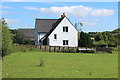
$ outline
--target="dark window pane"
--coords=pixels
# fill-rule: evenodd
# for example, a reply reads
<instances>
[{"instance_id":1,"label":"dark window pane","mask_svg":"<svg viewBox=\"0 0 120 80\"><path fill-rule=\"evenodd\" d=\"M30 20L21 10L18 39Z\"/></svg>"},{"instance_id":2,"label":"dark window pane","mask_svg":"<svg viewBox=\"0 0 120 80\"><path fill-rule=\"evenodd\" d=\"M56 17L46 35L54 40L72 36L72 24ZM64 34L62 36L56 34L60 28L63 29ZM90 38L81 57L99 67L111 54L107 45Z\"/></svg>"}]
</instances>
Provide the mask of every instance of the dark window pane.
<instances>
[{"instance_id":1,"label":"dark window pane","mask_svg":"<svg viewBox=\"0 0 120 80\"><path fill-rule=\"evenodd\" d=\"M54 34L54 39L57 39L57 34Z\"/></svg>"},{"instance_id":2,"label":"dark window pane","mask_svg":"<svg viewBox=\"0 0 120 80\"><path fill-rule=\"evenodd\" d=\"M63 45L68 45L68 40L63 40Z\"/></svg>"},{"instance_id":3,"label":"dark window pane","mask_svg":"<svg viewBox=\"0 0 120 80\"><path fill-rule=\"evenodd\" d=\"M63 45L65 45L65 40L63 40Z\"/></svg>"},{"instance_id":4,"label":"dark window pane","mask_svg":"<svg viewBox=\"0 0 120 80\"><path fill-rule=\"evenodd\" d=\"M68 32L68 27L66 27L66 32Z\"/></svg>"},{"instance_id":5,"label":"dark window pane","mask_svg":"<svg viewBox=\"0 0 120 80\"><path fill-rule=\"evenodd\" d=\"M63 27L63 32L65 32L65 27Z\"/></svg>"},{"instance_id":6,"label":"dark window pane","mask_svg":"<svg viewBox=\"0 0 120 80\"><path fill-rule=\"evenodd\" d=\"M68 45L68 40L66 40L66 45Z\"/></svg>"},{"instance_id":7,"label":"dark window pane","mask_svg":"<svg viewBox=\"0 0 120 80\"><path fill-rule=\"evenodd\" d=\"M68 27L63 27L63 32L68 32Z\"/></svg>"}]
</instances>

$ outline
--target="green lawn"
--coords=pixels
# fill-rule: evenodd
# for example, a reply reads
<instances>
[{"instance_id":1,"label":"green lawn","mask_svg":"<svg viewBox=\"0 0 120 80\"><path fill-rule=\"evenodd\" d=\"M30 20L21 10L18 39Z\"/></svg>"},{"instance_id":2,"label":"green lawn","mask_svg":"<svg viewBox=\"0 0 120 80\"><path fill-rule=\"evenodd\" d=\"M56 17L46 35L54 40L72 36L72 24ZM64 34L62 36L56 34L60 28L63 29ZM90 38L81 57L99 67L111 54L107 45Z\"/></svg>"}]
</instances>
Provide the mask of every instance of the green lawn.
<instances>
[{"instance_id":1,"label":"green lawn","mask_svg":"<svg viewBox=\"0 0 120 80\"><path fill-rule=\"evenodd\" d=\"M32 52L22 52L12 53L12 54L5 57L4 56L3 63L3 78L117 78L118 76L118 55L117 53L109 54L94 54L76 53L57 53L39 52L34 52L30 51ZM41 67L40 65L43 61L43 65Z\"/></svg>"}]
</instances>

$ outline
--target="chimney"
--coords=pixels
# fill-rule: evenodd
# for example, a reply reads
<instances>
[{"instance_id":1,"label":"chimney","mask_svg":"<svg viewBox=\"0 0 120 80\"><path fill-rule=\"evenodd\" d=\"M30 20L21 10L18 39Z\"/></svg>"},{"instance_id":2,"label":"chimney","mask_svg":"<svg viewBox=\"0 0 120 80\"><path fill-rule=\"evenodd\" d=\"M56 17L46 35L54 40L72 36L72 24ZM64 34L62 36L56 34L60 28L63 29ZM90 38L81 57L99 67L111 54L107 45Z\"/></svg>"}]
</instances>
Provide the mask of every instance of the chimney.
<instances>
[{"instance_id":1,"label":"chimney","mask_svg":"<svg viewBox=\"0 0 120 80\"><path fill-rule=\"evenodd\" d=\"M61 18L66 17L65 13L64 12L61 16Z\"/></svg>"}]
</instances>

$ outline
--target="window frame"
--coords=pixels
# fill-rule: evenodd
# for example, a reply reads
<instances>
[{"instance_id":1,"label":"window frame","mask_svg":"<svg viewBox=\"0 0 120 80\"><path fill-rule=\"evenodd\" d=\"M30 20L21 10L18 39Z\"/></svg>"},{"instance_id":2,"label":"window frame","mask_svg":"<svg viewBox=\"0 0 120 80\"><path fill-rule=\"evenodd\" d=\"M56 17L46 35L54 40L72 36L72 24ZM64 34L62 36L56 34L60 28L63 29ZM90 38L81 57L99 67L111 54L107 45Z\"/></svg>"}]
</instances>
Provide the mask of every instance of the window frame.
<instances>
[{"instance_id":1,"label":"window frame","mask_svg":"<svg viewBox=\"0 0 120 80\"><path fill-rule=\"evenodd\" d=\"M63 32L68 32L68 26L63 26Z\"/></svg>"},{"instance_id":2,"label":"window frame","mask_svg":"<svg viewBox=\"0 0 120 80\"><path fill-rule=\"evenodd\" d=\"M57 34L54 34L54 40L57 40Z\"/></svg>"},{"instance_id":3,"label":"window frame","mask_svg":"<svg viewBox=\"0 0 120 80\"><path fill-rule=\"evenodd\" d=\"M69 40L63 40L63 45L69 45Z\"/></svg>"}]
</instances>

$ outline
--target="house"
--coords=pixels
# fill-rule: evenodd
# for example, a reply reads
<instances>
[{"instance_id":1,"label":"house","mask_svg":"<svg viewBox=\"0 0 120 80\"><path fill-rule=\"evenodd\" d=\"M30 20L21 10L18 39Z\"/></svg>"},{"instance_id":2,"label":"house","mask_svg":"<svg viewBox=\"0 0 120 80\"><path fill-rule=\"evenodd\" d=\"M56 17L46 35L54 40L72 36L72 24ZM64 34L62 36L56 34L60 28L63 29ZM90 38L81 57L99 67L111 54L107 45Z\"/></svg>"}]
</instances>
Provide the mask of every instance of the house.
<instances>
[{"instance_id":1,"label":"house","mask_svg":"<svg viewBox=\"0 0 120 80\"><path fill-rule=\"evenodd\" d=\"M25 29L21 28L23 29L18 29L18 32L22 34L23 36L24 34L25 39L32 40L30 41L35 41L35 29L30 28L26 29Z\"/></svg>"},{"instance_id":2,"label":"house","mask_svg":"<svg viewBox=\"0 0 120 80\"><path fill-rule=\"evenodd\" d=\"M77 30L66 16L64 12L62 16L61 14L61 18L57 19L36 19L35 24L35 45L42 45L57 46L62 46L77 47L78 45L78 32Z\"/></svg>"}]
</instances>

